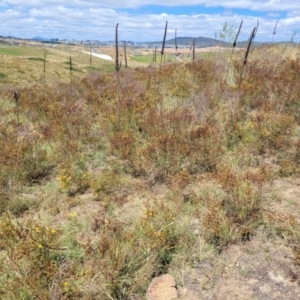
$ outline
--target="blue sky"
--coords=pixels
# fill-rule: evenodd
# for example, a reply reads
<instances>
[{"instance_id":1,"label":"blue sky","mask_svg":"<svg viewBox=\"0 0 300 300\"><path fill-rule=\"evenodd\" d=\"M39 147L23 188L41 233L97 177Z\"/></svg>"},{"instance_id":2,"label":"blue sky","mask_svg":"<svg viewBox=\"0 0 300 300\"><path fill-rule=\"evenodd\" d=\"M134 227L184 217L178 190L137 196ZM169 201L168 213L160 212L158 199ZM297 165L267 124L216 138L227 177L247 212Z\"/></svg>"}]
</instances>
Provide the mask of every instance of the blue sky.
<instances>
[{"instance_id":1,"label":"blue sky","mask_svg":"<svg viewBox=\"0 0 300 300\"><path fill-rule=\"evenodd\" d=\"M113 40L115 24L119 23L119 39L137 41L161 41L163 34L165 22L168 21L168 38L173 38L176 28L178 36L189 36L196 37L201 36L214 38L218 35L226 22L231 28L237 28L243 19L243 25L240 40L247 39L251 31L259 19L260 26L256 37L256 41L270 41L276 20L279 19L277 30L274 41L288 41L294 36L294 42L300 42L300 0L261 0L257 1L247 0L225 0L221 1L199 0L180 1L176 0L165 0L161 6L161 0L104 0L100 1L96 0L26 0L0 0L0 16L1 20L0 35L11 35L24 38L39 36L50 38L64 38L82 40L86 39Z\"/></svg>"}]
</instances>

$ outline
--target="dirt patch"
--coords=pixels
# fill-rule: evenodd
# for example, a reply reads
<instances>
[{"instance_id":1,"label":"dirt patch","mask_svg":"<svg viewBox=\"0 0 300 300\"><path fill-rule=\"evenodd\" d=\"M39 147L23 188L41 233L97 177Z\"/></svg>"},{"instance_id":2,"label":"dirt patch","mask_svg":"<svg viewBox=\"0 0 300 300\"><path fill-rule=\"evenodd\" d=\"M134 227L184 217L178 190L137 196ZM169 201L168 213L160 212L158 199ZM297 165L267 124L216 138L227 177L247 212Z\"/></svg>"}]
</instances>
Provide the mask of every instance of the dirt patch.
<instances>
[{"instance_id":1,"label":"dirt patch","mask_svg":"<svg viewBox=\"0 0 300 300\"><path fill-rule=\"evenodd\" d=\"M291 249L278 241L276 243L264 242L265 238L258 237L242 245L230 245L221 255L217 260L215 259L211 262L202 262L195 269L188 271L184 277L185 285L179 289L181 290L181 299L188 299L187 295L193 299L218 299L222 300L226 299L230 300L235 299L243 300L256 299L270 300L277 299L299 299L300 295L300 280L299 276L300 268L296 266L293 260L293 254Z\"/></svg>"},{"instance_id":2,"label":"dirt patch","mask_svg":"<svg viewBox=\"0 0 300 300\"><path fill-rule=\"evenodd\" d=\"M300 299L300 266L296 264L294 250L288 241L283 237L281 238L270 235L271 228L266 223L257 229L255 234L250 241L228 246L223 250L221 254L212 253L208 257L201 258L201 247L199 247L199 253L194 253L195 257L200 257L201 261L192 268L185 266L179 271L178 267L174 269L174 274L177 281L179 294L179 299L189 300L204 299L228 300L237 299L241 300L258 299L264 300L283 299ZM300 191L299 187L300 183L300 178L279 178L265 188L264 191L265 210L272 219L272 224L275 223L283 228L290 225L291 216L295 219L295 223L299 221L299 201Z\"/></svg>"}]
</instances>

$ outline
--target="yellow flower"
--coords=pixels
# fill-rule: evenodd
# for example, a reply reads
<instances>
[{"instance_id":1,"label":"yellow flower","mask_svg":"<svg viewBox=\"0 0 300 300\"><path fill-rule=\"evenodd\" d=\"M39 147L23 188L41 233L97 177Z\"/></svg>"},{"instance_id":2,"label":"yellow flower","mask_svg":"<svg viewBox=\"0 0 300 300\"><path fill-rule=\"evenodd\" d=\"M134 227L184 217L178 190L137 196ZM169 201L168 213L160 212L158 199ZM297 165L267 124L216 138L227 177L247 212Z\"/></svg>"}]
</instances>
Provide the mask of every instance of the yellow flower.
<instances>
[{"instance_id":1,"label":"yellow flower","mask_svg":"<svg viewBox=\"0 0 300 300\"><path fill-rule=\"evenodd\" d=\"M77 211L76 213L75 211L71 213L71 217L75 218L77 215Z\"/></svg>"},{"instance_id":2,"label":"yellow flower","mask_svg":"<svg viewBox=\"0 0 300 300\"><path fill-rule=\"evenodd\" d=\"M55 234L56 232L56 230L52 229L51 228L51 232L50 230L51 234Z\"/></svg>"},{"instance_id":3,"label":"yellow flower","mask_svg":"<svg viewBox=\"0 0 300 300\"><path fill-rule=\"evenodd\" d=\"M63 287L66 292L68 292L69 288L69 283L65 281L64 283L63 281Z\"/></svg>"},{"instance_id":4,"label":"yellow flower","mask_svg":"<svg viewBox=\"0 0 300 300\"><path fill-rule=\"evenodd\" d=\"M115 115L111 115L113 114L109 115L109 118L111 122L114 122L116 119Z\"/></svg>"},{"instance_id":5,"label":"yellow flower","mask_svg":"<svg viewBox=\"0 0 300 300\"><path fill-rule=\"evenodd\" d=\"M38 244L38 248L40 249L44 247L43 246L42 244Z\"/></svg>"}]
</instances>

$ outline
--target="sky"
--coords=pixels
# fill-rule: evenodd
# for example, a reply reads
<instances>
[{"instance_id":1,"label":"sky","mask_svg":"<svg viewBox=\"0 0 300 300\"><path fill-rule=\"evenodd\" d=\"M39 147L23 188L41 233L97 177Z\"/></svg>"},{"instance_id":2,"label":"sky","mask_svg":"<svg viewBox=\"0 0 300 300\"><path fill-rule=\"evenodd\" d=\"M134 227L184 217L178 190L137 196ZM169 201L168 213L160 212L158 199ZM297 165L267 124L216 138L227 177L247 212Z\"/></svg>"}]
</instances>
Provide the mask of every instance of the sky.
<instances>
[{"instance_id":1,"label":"sky","mask_svg":"<svg viewBox=\"0 0 300 300\"><path fill-rule=\"evenodd\" d=\"M119 40L123 40L139 42L148 41L162 41L165 25L168 20L168 30L167 39L174 38L176 28L178 37L203 37L218 38L222 32L224 25L229 29L225 35L225 40L230 39L243 19L243 25L239 40L247 40L253 28L259 20L259 28L255 40L263 42L272 41L274 27L278 19L278 23L274 41L289 41L293 38L293 42L300 42L300 0L226 0L222 1L216 0L191 0L187 1L179 0L167 0L163 1L159 0L35 0L0 0L0 15L1 23L0 35L27 38L38 36L49 38L84 40L98 40L103 41L114 40L115 25L119 22Z\"/></svg>"}]
</instances>

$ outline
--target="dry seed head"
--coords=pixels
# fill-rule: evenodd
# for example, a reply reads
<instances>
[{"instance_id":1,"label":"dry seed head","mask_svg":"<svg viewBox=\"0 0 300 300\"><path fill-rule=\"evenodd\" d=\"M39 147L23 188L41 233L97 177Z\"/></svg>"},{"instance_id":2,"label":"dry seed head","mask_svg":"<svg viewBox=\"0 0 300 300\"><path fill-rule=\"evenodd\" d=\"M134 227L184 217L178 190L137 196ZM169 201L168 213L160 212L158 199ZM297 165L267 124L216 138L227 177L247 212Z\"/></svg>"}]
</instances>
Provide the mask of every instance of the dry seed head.
<instances>
[{"instance_id":1,"label":"dry seed head","mask_svg":"<svg viewBox=\"0 0 300 300\"><path fill-rule=\"evenodd\" d=\"M115 31L115 49L116 53L115 62L115 67L116 71L119 71L121 67L121 63L119 63L119 55L118 40L118 29L119 23L117 23Z\"/></svg>"},{"instance_id":2,"label":"dry seed head","mask_svg":"<svg viewBox=\"0 0 300 300\"><path fill-rule=\"evenodd\" d=\"M14 91L14 99L16 104L18 104L19 99L20 95L20 92L18 91Z\"/></svg>"},{"instance_id":3,"label":"dry seed head","mask_svg":"<svg viewBox=\"0 0 300 300\"><path fill-rule=\"evenodd\" d=\"M162 46L161 55L164 55L164 51L166 38L167 31L168 21L166 21L164 35Z\"/></svg>"},{"instance_id":4,"label":"dry seed head","mask_svg":"<svg viewBox=\"0 0 300 300\"><path fill-rule=\"evenodd\" d=\"M195 58L195 38L193 39L192 50L193 50L192 55L192 59L194 62Z\"/></svg>"},{"instance_id":5,"label":"dry seed head","mask_svg":"<svg viewBox=\"0 0 300 300\"><path fill-rule=\"evenodd\" d=\"M233 44L233 49L236 45L236 44L239 34L240 33L243 22L243 19L241 22L237 33Z\"/></svg>"}]
</instances>

